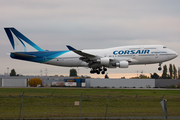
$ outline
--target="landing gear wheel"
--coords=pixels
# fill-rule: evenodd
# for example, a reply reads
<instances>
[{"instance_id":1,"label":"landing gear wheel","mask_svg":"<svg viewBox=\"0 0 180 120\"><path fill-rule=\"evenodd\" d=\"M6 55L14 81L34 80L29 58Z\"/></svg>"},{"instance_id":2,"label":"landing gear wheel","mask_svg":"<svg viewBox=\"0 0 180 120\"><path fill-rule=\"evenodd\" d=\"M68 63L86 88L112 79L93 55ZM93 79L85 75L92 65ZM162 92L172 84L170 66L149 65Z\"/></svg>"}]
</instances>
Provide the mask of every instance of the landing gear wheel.
<instances>
[{"instance_id":1,"label":"landing gear wheel","mask_svg":"<svg viewBox=\"0 0 180 120\"><path fill-rule=\"evenodd\" d=\"M160 71L163 69L160 67L157 69Z\"/></svg>"},{"instance_id":2,"label":"landing gear wheel","mask_svg":"<svg viewBox=\"0 0 180 120\"><path fill-rule=\"evenodd\" d=\"M101 74L105 74L105 71L102 71Z\"/></svg>"},{"instance_id":3,"label":"landing gear wheel","mask_svg":"<svg viewBox=\"0 0 180 120\"><path fill-rule=\"evenodd\" d=\"M92 69L91 69L90 73L92 74L96 73L96 71Z\"/></svg>"},{"instance_id":4,"label":"landing gear wheel","mask_svg":"<svg viewBox=\"0 0 180 120\"><path fill-rule=\"evenodd\" d=\"M99 71L102 71L101 67L100 69L99 67Z\"/></svg>"},{"instance_id":5,"label":"landing gear wheel","mask_svg":"<svg viewBox=\"0 0 180 120\"><path fill-rule=\"evenodd\" d=\"M100 74L100 71L97 70L96 73L99 74Z\"/></svg>"},{"instance_id":6,"label":"landing gear wheel","mask_svg":"<svg viewBox=\"0 0 180 120\"><path fill-rule=\"evenodd\" d=\"M98 73L96 74L101 74L99 73L104 74L105 74L105 71L107 71L107 68L103 67L104 68L98 67L100 68L92 68L90 71L91 74Z\"/></svg>"},{"instance_id":7,"label":"landing gear wheel","mask_svg":"<svg viewBox=\"0 0 180 120\"><path fill-rule=\"evenodd\" d=\"M163 63L159 63L159 67L158 70L161 71L162 70L161 65Z\"/></svg>"},{"instance_id":8,"label":"landing gear wheel","mask_svg":"<svg viewBox=\"0 0 180 120\"><path fill-rule=\"evenodd\" d=\"M107 69L105 68L102 69L105 71L107 71Z\"/></svg>"}]
</instances>

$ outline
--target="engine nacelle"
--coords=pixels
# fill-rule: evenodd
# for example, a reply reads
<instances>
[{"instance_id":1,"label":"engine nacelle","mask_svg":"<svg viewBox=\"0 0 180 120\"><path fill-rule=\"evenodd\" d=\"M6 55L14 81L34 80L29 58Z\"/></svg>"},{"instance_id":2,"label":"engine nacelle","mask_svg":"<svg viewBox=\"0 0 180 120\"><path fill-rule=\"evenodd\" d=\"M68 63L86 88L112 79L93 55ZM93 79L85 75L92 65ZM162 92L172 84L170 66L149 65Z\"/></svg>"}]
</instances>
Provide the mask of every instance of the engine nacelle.
<instances>
[{"instance_id":1,"label":"engine nacelle","mask_svg":"<svg viewBox=\"0 0 180 120\"><path fill-rule=\"evenodd\" d=\"M100 64L104 66L109 66L110 60L109 58L105 57L104 58L100 58Z\"/></svg>"},{"instance_id":2,"label":"engine nacelle","mask_svg":"<svg viewBox=\"0 0 180 120\"><path fill-rule=\"evenodd\" d=\"M120 68L128 68L129 64L128 61L120 61L119 63L115 63L115 67L116 66Z\"/></svg>"}]
</instances>

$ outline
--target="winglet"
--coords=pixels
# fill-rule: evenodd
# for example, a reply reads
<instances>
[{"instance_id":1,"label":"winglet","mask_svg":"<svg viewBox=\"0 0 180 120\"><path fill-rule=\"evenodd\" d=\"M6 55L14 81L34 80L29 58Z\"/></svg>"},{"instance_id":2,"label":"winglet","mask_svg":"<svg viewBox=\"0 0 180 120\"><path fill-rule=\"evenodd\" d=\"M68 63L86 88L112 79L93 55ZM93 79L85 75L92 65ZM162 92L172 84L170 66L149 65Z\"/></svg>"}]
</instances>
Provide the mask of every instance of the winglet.
<instances>
[{"instance_id":1,"label":"winglet","mask_svg":"<svg viewBox=\"0 0 180 120\"><path fill-rule=\"evenodd\" d=\"M68 49L73 51L76 50L76 49L68 45L66 45Z\"/></svg>"}]
</instances>

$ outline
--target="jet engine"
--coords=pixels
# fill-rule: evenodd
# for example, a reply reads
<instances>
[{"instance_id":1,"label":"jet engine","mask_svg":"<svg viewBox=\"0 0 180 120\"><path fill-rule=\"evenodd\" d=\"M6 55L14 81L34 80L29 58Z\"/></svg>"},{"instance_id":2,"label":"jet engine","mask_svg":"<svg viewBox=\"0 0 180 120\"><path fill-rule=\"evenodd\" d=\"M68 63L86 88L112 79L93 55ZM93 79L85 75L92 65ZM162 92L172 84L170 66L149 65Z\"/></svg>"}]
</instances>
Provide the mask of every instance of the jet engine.
<instances>
[{"instance_id":1,"label":"jet engine","mask_svg":"<svg viewBox=\"0 0 180 120\"><path fill-rule=\"evenodd\" d=\"M104 58L100 58L100 64L104 66L109 66L110 60L109 58L105 57Z\"/></svg>"},{"instance_id":2,"label":"jet engine","mask_svg":"<svg viewBox=\"0 0 180 120\"><path fill-rule=\"evenodd\" d=\"M119 63L115 63L112 65L120 68L128 68L129 63L127 62L129 61L119 61Z\"/></svg>"}]
</instances>

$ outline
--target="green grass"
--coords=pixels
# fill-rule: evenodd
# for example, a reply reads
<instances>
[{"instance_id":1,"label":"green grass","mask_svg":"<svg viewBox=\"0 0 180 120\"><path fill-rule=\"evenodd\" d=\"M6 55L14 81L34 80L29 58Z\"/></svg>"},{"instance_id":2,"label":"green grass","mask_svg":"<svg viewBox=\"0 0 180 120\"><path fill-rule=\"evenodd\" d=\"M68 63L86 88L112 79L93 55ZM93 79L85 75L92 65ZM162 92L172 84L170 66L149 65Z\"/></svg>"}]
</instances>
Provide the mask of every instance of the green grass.
<instances>
[{"instance_id":1,"label":"green grass","mask_svg":"<svg viewBox=\"0 0 180 120\"><path fill-rule=\"evenodd\" d=\"M68 88L0 88L0 119L15 118L20 118L21 97L18 95L24 92L23 103L23 118L51 118L51 94L54 92L52 100L52 117L80 117L80 106L75 106L74 103L76 101L80 101L80 96L82 92L81 117L104 117L105 115L107 103L107 97L110 92L109 102L108 117L125 116L135 116L135 96L138 94L136 101L136 106L137 116L162 116L162 109L160 103L161 97L165 94L164 99L167 99L168 116L180 116L180 90L168 90L146 89L89 89L81 88L83 89L73 88L74 89Z\"/></svg>"},{"instance_id":2,"label":"green grass","mask_svg":"<svg viewBox=\"0 0 180 120\"><path fill-rule=\"evenodd\" d=\"M74 89L66 88L0 88L0 96L5 96L3 95L10 96L8 95L14 96L14 95L18 96L18 95L23 93L24 91L24 95L31 96L44 96L51 95L53 91L55 96L56 95L76 96L81 95L79 94L83 93L83 95L93 96L108 96L109 92L111 96L115 95L116 96L121 96L123 95L128 96L132 96L137 94L141 96L155 96L162 97L165 93L165 96L177 96L180 94L180 90L169 90L145 89L97 89L89 89L81 88L83 89L73 88Z\"/></svg>"}]
</instances>

